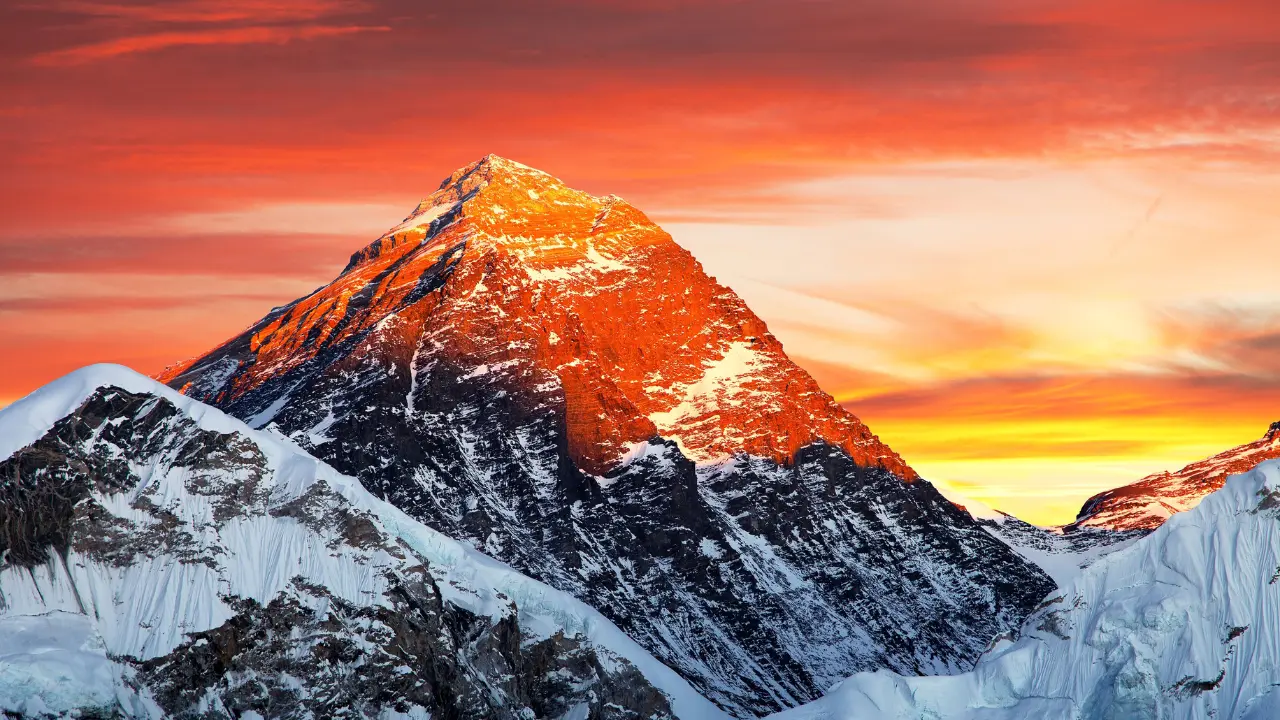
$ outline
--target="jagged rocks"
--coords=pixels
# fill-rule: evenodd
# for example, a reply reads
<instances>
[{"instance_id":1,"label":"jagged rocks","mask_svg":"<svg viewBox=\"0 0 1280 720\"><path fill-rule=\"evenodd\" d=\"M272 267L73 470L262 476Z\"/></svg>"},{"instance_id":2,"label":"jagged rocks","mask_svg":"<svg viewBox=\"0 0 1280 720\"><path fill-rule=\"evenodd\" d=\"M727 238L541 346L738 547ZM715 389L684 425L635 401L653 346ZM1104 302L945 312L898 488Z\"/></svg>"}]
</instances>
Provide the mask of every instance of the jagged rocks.
<instances>
[{"instance_id":1,"label":"jagged rocks","mask_svg":"<svg viewBox=\"0 0 1280 720\"><path fill-rule=\"evenodd\" d=\"M213 716L239 718L252 711L265 718L379 717L386 709L405 715L447 719L486 718L559 718L576 709L582 717L616 719L673 717L668 700L625 662L618 670L606 670L591 647L558 633L550 638L525 640L514 612L495 621L443 602L438 589L426 575L389 589L390 606L355 606L310 583L294 581L293 594L281 594L264 607L251 599L232 602L237 614L217 628L189 635L185 643L168 654L139 663L137 676L170 718L192 718Z\"/></svg>"}]
</instances>

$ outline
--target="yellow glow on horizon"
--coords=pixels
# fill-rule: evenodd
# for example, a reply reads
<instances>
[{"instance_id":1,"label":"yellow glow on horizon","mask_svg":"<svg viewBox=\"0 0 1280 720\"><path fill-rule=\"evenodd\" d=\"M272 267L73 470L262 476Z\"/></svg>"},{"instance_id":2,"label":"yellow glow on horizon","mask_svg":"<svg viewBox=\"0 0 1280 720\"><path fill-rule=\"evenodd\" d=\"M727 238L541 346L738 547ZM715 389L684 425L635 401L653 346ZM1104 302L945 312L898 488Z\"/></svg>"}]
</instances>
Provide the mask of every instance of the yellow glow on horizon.
<instances>
[{"instance_id":1,"label":"yellow glow on horizon","mask_svg":"<svg viewBox=\"0 0 1280 720\"><path fill-rule=\"evenodd\" d=\"M1177 470L1185 465L1259 438L1266 427L1255 422L1219 420L1198 424L1176 417L1129 419L1098 417L1057 420L1052 418L1010 421L939 422L924 418L867 421L879 437L900 453L919 473L945 493L950 489L1031 523L1048 526L1071 523L1085 500L1097 492L1125 485L1157 472Z\"/></svg>"}]
</instances>

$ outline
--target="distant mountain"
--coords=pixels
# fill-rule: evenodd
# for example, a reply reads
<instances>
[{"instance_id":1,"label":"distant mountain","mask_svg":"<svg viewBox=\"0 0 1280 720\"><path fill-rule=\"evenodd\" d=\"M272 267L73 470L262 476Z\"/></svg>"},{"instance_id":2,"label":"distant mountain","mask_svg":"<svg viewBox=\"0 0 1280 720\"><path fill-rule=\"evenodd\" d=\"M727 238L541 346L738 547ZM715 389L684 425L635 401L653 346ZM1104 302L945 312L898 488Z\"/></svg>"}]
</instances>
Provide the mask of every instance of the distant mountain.
<instances>
[{"instance_id":1,"label":"distant mountain","mask_svg":"<svg viewBox=\"0 0 1280 720\"><path fill-rule=\"evenodd\" d=\"M604 618L578 601L419 524L281 437L252 430L237 420L120 366L91 366L59 380L0 412L0 714L7 718L398 718L720 718L726 716Z\"/></svg>"},{"instance_id":2,"label":"distant mountain","mask_svg":"<svg viewBox=\"0 0 1280 720\"><path fill-rule=\"evenodd\" d=\"M800 704L853 670L885 668L907 673L953 672L968 668L995 635L1012 630L1054 583L944 498L787 357L764 323L640 211L617 197L594 197L512 161L490 156L455 172L405 220L358 253L332 283L272 313L224 345L164 373L162 380L251 424L281 432L410 515L594 606L719 705L742 716Z\"/></svg>"},{"instance_id":3,"label":"distant mountain","mask_svg":"<svg viewBox=\"0 0 1280 720\"><path fill-rule=\"evenodd\" d=\"M1280 460L1271 460L1226 481L1225 488L1206 496L1198 506L1175 516L1129 546L1104 555L1043 602L1017 632L995 644L971 672L949 677L905 677L886 672L856 674L818 701L777 715L776 720L887 720L905 718L944 720L1101 720L1105 719L1268 720L1280 717L1280 531Z\"/></svg>"},{"instance_id":4,"label":"distant mountain","mask_svg":"<svg viewBox=\"0 0 1280 720\"><path fill-rule=\"evenodd\" d=\"M1112 530L1152 530L1174 514L1194 508L1206 495L1221 488L1228 475L1248 470L1263 461L1280 457L1280 422L1274 422L1261 439L1191 464L1176 472L1163 472L1151 475L1132 484L1097 494L1085 502L1075 522L1065 528L1069 531L1079 528L1096 528Z\"/></svg>"}]
</instances>

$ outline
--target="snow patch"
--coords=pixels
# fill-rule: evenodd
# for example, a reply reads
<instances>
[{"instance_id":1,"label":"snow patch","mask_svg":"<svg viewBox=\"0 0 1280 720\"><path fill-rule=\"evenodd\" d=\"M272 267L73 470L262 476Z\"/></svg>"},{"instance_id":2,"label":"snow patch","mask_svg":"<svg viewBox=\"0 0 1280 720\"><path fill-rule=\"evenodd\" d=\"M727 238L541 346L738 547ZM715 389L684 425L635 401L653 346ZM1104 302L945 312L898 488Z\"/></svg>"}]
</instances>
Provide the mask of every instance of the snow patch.
<instances>
[{"instance_id":1,"label":"snow patch","mask_svg":"<svg viewBox=\"0 0 1280 720\"><path fill-rule=\"evenodd\" d=\"M650 413L648 417L663 437L674 439L684 454L702 466L714 465L730 460L721 454L711 454L687 447L684 436L691 426L706 416L712 415L722 408L742 406L755 401L754 394L748 386L757 376L767 371L771 359L746 341L740 340L730 344L723 356L704 365L704 373L700 379L687 385L672 388L670 392L675 401L667 410Z\"/></svg>"},{"instance_id":2,"label":"snow patch","mask_svg":"<svg viewBox=\"0 0 1280 720\"><path fill-rule=\"evenodd\" d=\"M445 202L417 210L403 221L385 233L383 237L389 236L410 230L417 229L432 222L457 207L458 203Z\"/></svg>"}]
</instances>

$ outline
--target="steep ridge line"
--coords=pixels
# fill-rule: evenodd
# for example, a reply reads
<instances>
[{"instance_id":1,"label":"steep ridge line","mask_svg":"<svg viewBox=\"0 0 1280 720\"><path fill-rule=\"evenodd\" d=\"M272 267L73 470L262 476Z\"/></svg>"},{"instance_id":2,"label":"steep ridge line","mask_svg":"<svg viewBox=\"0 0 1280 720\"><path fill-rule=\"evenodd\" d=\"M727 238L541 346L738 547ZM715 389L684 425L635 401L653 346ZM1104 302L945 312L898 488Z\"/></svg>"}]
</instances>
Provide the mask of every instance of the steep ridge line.
<instances>
[{"instance_id":1,"label":"steep ridge line","mask_svg":"<svg viewBox=\"0 0 1280 720\"><path fill-rule=\"evenodd\" d=\"M554 372L569 398L569 451L581 468L599 475L616 466L634 444L658 434L677 441L690 458L709 463L743 452L785 463L801 448L819 441L842 447L863 465L883 467L910 481L917 474L787 358L765 325L733 293L706 276L698 262L638 210L616 196L598 198L570 188L546 173L491 155L452 174L400 224L356 254L334 283L266 318L244 337L254 361L228 387L217 387L218 402L230 403L272 378L387 322L448 281L457 313L468 299L499 303L518 317L536 317L548 337L529 349L539 365ZM166 370L158 379L181 388L189 372L219 356L232 357L244 348L225 346L207 356ZM711 389L728 396L712 407L704 401ZM536 342L523 333L510 341ZM462 360L468 347L448 354ZM469 258L468 267L458 267L462 254Z\"/></svg>"},{"instance_id":2,"label":"steep ridge line","mask_svg":"<svg viewBox=\"0 0 1280 720\"><path fill-rule=\"evenodd\" d=\"M1177 471L1155 473L1134 483L1097 494L1084 503L1075 521L1064 529L1070 532L1078 528L1089 528L1124 531L1151 531L1174 514L1192 509L1207 495L1221 488L1229 475L1245 471L1264 461L1280 457L1280 421L1272 423L1262 438L1188 465Z\"/></svg>"}]
</instances>

